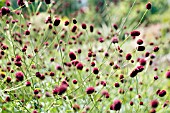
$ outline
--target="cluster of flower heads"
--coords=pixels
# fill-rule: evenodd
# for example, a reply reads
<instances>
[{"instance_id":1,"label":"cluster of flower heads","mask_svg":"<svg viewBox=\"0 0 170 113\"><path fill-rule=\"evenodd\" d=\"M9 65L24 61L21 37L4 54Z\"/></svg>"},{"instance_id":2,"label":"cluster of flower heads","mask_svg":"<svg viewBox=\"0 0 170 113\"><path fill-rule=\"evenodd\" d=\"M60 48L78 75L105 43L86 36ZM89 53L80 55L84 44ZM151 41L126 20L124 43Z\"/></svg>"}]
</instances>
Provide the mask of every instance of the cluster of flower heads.
<instances>
[{"instance_id":1,"label":"cluster of flower heads","mask_svg":"<svg viewBox=\"0 0 170 113\"><path fill-rule=\"evenodd\" d=\"M61 31L63 32L62 34L56 29L61 27L62 22L62 18L48 16L44 22L48 28L48 34L52 35L52 39L45 37L44 30L36 29L36 27L30 30L29 28L31 23L26 24L26 29L21 32L15 32L10 36L14 39L11 40L12 47L4 42L5 38L1 38L2 42L0 42L0 59L7 61L5 69L1 65L2 70L0 74L0 78L3 78L5 86L2 89L7 95L3 103L7 103L19 98L14 90L15 98L7 92L12 92L13 88L17 90L17 86L24 83L24 86L31 88L32 92L26 92L33 95L35 99L55 98L58 97L61 99L72 101L71 108L76 111L83 109L84 113L89 110L98 109L95 105L105 99L113 99L114 101L109 105L111 110L119 111L124 106L125 100L118 96L116 96L112 93L118 90L118 94L122 94L126 95L129 90L133 95L138 88L139 88L128 82L136 77L136 78L150 66L152 67L153 62L156 56L154 53L159 52L159 46L155 46L148 52L143 39L137 39L135 51L142 53L142 58L138 57L135 62L135 55L131 52L125 54L123 47L119 46L120 43L119 36L114 34L105 38L100 31L95 32L94 25L90 24L82 23L79 28L78 23L75 17L72 22L68 20L64 21L64 26ZM110 44L114 44L115 48L110 50L105 48L100 49L94 48L85 49L81 48L84 44L91 43L88 36L86 39L88 28L90 36L97 36L97 40L92 40L98 44L96 45L109 41ZM109 73L110 70L114 70L114 72L124 70L122 65L123 60L129 64L136 64L136 66L132 68L130 66L127 76L121 72L114 77L112 73ZM6 7L1 7L0 13L3 17L8 16L12 13L8 7L12 4L7 0ZM160 104L159 99L154 99L147 103L151 105L150 113L155 113L157 108ZM33 40L35 45L31 45L28 38L36 37L32 35L40 35L46 39L41 39L42 41L40 46L36 46L37 38ZM94 107L89 106L86 102L85 106L80 104L79 100L84 100L76 96L85 93L85 98L89 99L89 105L93 105ZM133 30L127 35L134 39L142 34L137 30ZM155 94L162 98L167 95L167 91L164 89L158 89ZM4 23L9 24L17 24L19 20L12 20L11 17ZM21 8L25 7L25 0L18 0L17 3ZM47 53L43 54L44 58L42 58L40 52L43 48L41 48L43 43ZM120 60L112 61L115 58L112 51L116 51ZM144 105L146 103L140 100L142 97L138 91L139 105ZM130 106L133 106L136 100L128 99ZM32 106L36 109L44 106L40 103L35 103L38 105ZM146 4L146 9L150 10L152 6L150 2ZM128 84L133 85L133 87L130 86L128 90L121 86ZM170 78L170 69L165 74L165 78ZM117 24L113 24L114 29L116 32L119 28ZM47 4L51 4L52 0L43 0ZM164 101L163 108L167 106L169 101ZM5 57L9 54L14 54L8 59ZM156 75L153 78L155 82L159 77ZM53 39L57 38L57 43L53 44ZM15 53L16 48L13 46L15 46L21 51ZM51 86L46 85L47 88L44 88L45 83L51 84ZM83 36L86 40L86 42L81 41ZM38 110L33 110L32 113L38 113ZM105 65L104 60L112 60L106 63ZM9 76L2 72L11 73ZM29 0L30 4L36 0ZM23 12L18 12L15 14L19 15ZM21 28L25 29L24 25L21 25ZM158 70L158 68L154 68L154 72ZM119 77L120 82L119 83L116 77ZM9 30L4 28L4 32ZM100 98L96 98L99 93ZM29 50L33 48L32 53ZM57 57L53 56L57 53ZM37 59L39 59L39 63L37 63ZM48 59L50 63L46 63ZM16 76L12 76L14 72ZM20 102L24 103L24 99ZM141 81L140 85L144 84ZM150 43L151 46L155 44ZM49 48L51 44L53 47ZM50 78L50 81L46 80ZM146 88L141 90L147 90ZM47 68L48 70L44 72ZM42 96L45 95L45 98ZM40 83L40 85L36 84Z\"/></svg>"}]
</instances>

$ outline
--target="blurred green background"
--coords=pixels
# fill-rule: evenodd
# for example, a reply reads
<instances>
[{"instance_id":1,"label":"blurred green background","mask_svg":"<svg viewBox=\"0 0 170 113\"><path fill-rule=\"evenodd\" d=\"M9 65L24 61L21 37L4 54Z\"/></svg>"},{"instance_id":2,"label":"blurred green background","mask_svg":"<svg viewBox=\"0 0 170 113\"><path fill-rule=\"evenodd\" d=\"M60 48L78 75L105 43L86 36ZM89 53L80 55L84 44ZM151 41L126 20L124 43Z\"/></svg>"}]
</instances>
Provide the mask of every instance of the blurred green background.
<instances>
[{"instance_id":1,"label":"blurred green background","mask_svg":"<svg viewBox=\"0 0 170 113\"><path fill-rule=\"evenodd\" d=\"M57 14L61 16L66 16L69 18L75 17L79 20L77 21L87 21L95 24L100 26L104 23L108 25L109 24L112 22L114 22L118 24L120 24L121 20L125 17L128 12L131 5L133 4L134 0L54 0L56 3L53 8L53 9L55 12L55 14ZM150 1L152 4L152 8L145 18L147 18L147 20L146 24L149 23L164 22L169 21L170 17L168 13L170 11L169 7L170 3L170 0L150 0ZM136 19L140 19L141 16L145 10L145 7L142 7L149 1L147 0L137 0L137 1L133 10L133 15L130 15L129 24L130 26L134 21ZM12 7L15 9L18 7L16 3L17 0L11 0ZM0 0L0 7L4 6L6 1L7 0ZM40 11L42 11L46 10L46 7L44 2L42 7ZM36 6L39 4L40 0L36 0L37 1L33 4ZM167 16L161 16L160 18L160 15L164 15L164 14ZM135 18L137 14L139 18ZM149 15L153 14L152 15L152 16Z\"/></svg>"}]
</instances>

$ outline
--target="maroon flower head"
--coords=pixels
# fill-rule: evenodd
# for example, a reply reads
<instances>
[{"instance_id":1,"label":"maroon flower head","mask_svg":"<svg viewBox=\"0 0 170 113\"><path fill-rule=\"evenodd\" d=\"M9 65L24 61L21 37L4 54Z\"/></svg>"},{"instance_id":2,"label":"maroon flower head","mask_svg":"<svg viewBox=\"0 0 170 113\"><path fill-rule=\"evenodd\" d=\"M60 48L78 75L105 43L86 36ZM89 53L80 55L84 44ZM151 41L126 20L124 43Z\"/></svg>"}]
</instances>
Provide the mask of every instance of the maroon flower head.
<instances>
[{"instance_id":1,"label":"maroon flower head","mask_svg":"<svg viewBox=\"0 0 170 113\"><path fill-rule=\"evenodd\" d=\"M35 76L36 74L36 77L41 77L41 76L40 72L36 72Z\"/></svg>"},{"instance_id":2,"label":"maroon flower head","mask_svg":"<svg viewBox=\"0 0 170 113\"><path fill-rule=\"evenodd\" d=\"M100 81L101 85L106 86L106 81L101 81L101 83Z\"/></svg>"},{"instance_id":3,"label":"maroon flower head","mask_svg":"<svg viewBox=\"0 0 170 113\"><path fill-rule=\"evenodd\" d=\"M142 39L138 39L137 42L138 46L139 45L143 44L143 40Z\"/></svg>"},{"instance_id":4,"label":"maroon flower head","mask_svg":"<svg viewBox=\"0 0 170 113\"><path fill-rule=\"evenodd\" d=\"M78 70L82 70L83 69L83 65L80 61L76 66Z\"/></svg>"},{"instance_id":5,"label":"maroon flower head","mask_svg":"<svg viewBox=\"0 0 170 113\"><path fill-rule=\"evenodd\" d=\"M90 32L93 32L94 28L94 26L92 25L90 25Z\"/></svg>"},{"instance_id":6,"label":"maroon flower head","mask_svg":"<svg viewBox=\"0 0 170 113\"><path fill-rule=\"evenodd\" d=\"M1 13L2 15L6 15L7 13L7 9L9 8L3 7L1 9Z\"/></svg>"},{"instance_id":7,"label":"maroon flower head","mask_svg":"<svg viewBox=\"0 0 170 113\"><path fill-rule=\"evenodd\" d=\"M138 73L143 71L144 70L144 66L138 66L130 73L130 77L135 77Z\"/></svg>"},{"instance_id":8,"label":"maroon flower head","mask_svg":"<svg viewBox=\"0 0 170 113\"><path fill-rule=\"evenodd\" d=\"M104 90L100 93L103 93L101 94L107 98L111 97L110 96L107 90Z\"/></svg>"},{"instance_id":9,"label":"maroon flower head","mask_svg":"<svg viewBox=\"0 0 170 113\"><path fill-rule=\"evenodd\" d=\"M68 86L63 84L59 87L59 91L58 95L61 95L66 92Z\"/></svg>"},{"instance_id":10,"label":"maroon flower head","mask_svg":"<svg viewBox=\"0 0 170 113\"><path fill-rule=\"evenodd\" d=\"M163 105L162 107L164 108L168 105L169 101L167 100L166 100Z\"/></svg>"},{"instance_id":11,"label":"maroon flower head","mask_svg":"<svg viewBox=\"0 0 170 113\"><path fill-rule=\"evenodd\" d=\"M21 61L21 56L17 55L15 59L15 61L18 61L16 62Z\"/></svg>"},{"instance_id":12,"label":"maroon flower head","mask_svg":"<svg viewBox=\"0 0 170 113\"><path fill-rule=\"evenodd\" d=\"M96 67L93 68L93 73L96 74L98 74L99 73L99 69Z\"/></svg>"},{"instance_id":13,"label":"maroon flower head","mask_svg":"<svg viewBox=\"0 0 170 113\"><path fill-rule=\"evenodd\" d=\"M35 0L28 0L31 2L35 2Z\"/></svg>"},{"instance_id":14,"label":"maroon flower head","mask_svg":"<svg viewBox=\"0 0 170 113\"><path fill-rule=\"evenodd\" d=\"M62 67L61 66L57 64L56 67L57 70L62 71Z\"/></svg>"},{"instance_id":15,"label":"maroon flower head","mask_svg":"<svg viewBox=\"0 0 170 113\"><path fill-rule=\"evenodd\" d=\"M98 41L102 43L103 41L104 43L104 39L105 38L102 37L98 38Z\"/></svg>"},{"instance_id":16,"label":"maroon flower head","mask_svg":"<svg viewBox=\"0 0 170 113\"><path fill-rule=\"evenodd\" d=\"M158 76L154 76L154 80L157 80L158 78Z\"/></svg>"},{"instance_id":17,"label":"maroon flower head","mask_svg":"<svg viewBox=\"0 0 170 113\"><path fill-rule=\"evenodd\" d=\"M152 5L149 1L146 5L146 9L150 10L152 7Z\"/></svg>"},{"instance_id":18,"label":"maroon flower head","mask_svg":"<svg viewBox=\"0 0 170 113\"><path fill-rule=\"evenodd\" d=\"M158 94L161 98L162 97L166 95L166 90L162 90L161 91L160 90Z\"/></svg>"},{"instance_id":19,"label":"maroon flower head","mask_svg":"<svg viewBox=\"0 0 170 113\"><path fill-rule=\"evenodd\" d=\"M39 92L39 90L35 89L34 92L34 94L38 94Z\"/></svg>"},{"instance_id":20,"label":"maroon flower head","mask_svg":"<svg viewBox=\"0 0 170 113\"><path fill-rule=\"evenodd\" d=\"M140 32L136 30L135 30L131 32L131 36L139 36L140 34Z\"/></svg>"},{"instance_id":21,"label":"maroon flower head","mask_svg":"<svg viewBox=\"0 0 170 113\"><path fill-rule=\"evenodd\" d=\"M76 56L74 52L70 52L69 55L71 61L76 59Z\"/></svg>"},{"instance_id":22,"label":"maroon flower head","mask_svg":"<svg viewBox=\"0 0 170 113\"><path fill-rule=\"evenodd\" d=\"M80 106L78 104L74 104L72 107L74 111L76 111L80 110Z\"/></svg>"},{"instance_id":23,"label":"maroon flower head","mask_svg":"<svg viewBox=\"0 0 170 113\"><path fill-rule=\"evenodd\" d=\"M32 113L38 113L38 111L37 110L33 110Z\"/></svg>"},{"instance_id":24,"label":"maroon flower head","mask_svg":"<svg viewBox=\"0 0 170 113\"><path fill-rule=\"evenodd\" d=\"M146 62L146 60L144 59L140 59L139 61L140 65L145 66Z\"/></svg>"},{"instance_id":25,"label":"maroon flower head","mask_svg":"<svg viewBox=\"0 0 170 113\"><path fill-rule=\"evenodd\" d=\"M157 47L156 45L153 49L154 52L157 52L159 49L158 45Z\"/></svg>"},{"instance_id":26,"label":"maroon flower head","mask_svg":"<svg viewBox=\"0 0 170 113\"><path fill-rule=\"evenodd\" d=\"M156 113L156 110L154 109L152 109L148 112L151 113Z\"/></svg>"},{"instance_id":27,"label":"maroon flower head","mask_svg":"<svg viewBox=\"0 0 170 113\"><path fill-rule=\"evenodd\" d=\"M159 103L157 100L153 100L150 102L150 106L153 108L154 108L158 107Z\"/></svg>"},{"instance_id":28,"label":"maroon flower head","mask_svg":"<svg viewBox=\"0 0 170 113\"><path fill-rule=\"evenodd\" d=\"M114 36L112 39L112 43L115 43L113 44L118 43L118 37Z\"/></svg>"},{"instance_id":29,"label":"maroon flower head","mask_svg":"<svg viewBox=\"0 0 170 113\"><path fill-rule=\"evenodd\" d=\"M142 101L138 104L143 105L144 103Z\"/></svg>"},{"instance_id":30,"label":"maroon flower head","mask_svg":"<svg viewBox=\"0 0 170 113\"><path fill-rule=\"evenodd\" d=\"M50 72L50 76L55 76L55 73L54 72Z\"/></svg>"},{"instance_id":31,"label":"maroon flower head","mask_svg":"<svg viewBox=\"0 0 170 113\"><path fill-rule=\"evenodd\" d=\"M144 66L137 66L136 70L139 72L142 72L144 70Z\"/></svg>"},{"instance_id":32,"label":"maroon flower head","mask_svg":"<svg viewBox=\"0 0 170 113\"><path fill-rule=\"evenodd\" d=\"M87 27L85 23L82 23L81 27L82 25L82 29L86 29Z\"/></svg>"},{"instance_id":33,"label":"maroon flower head","mask_svg":"<svg viewBox=\"0 0 170 113\"><path fill-rule=\"evenodd\" d=\"M110 109L110 110L114 110L117 111L121 109L122 102L119 100L114 100L113 104L111 104Z\"/></svg>"},{"instance_id":34,"label":"maroon flower head","mask_svg":"<svg viewBox=\"0 0 170 113\"><path fill-rule=\"evenodd\" d=\"M77 22L77 21L74 17L73 22L75 25Z\"/></svg>"},{"instance_id":35,"label":"maroon flower head","mask_svg":"<svg viewBox=\"0 0 170 113\"><path fill-rule=\"evenodd\" d=\"M24 74L21 72L16 72L16 74L15 75L17 80L19 81L23 81L24 77Z\"/></svg>"},{"instance_id":36,"label":"maroon flower head","mask_svg":"<svg viewBox=\"0 0 170 113\"><path fill-rule=\"evenodd\" d=\"M88 94L92 94L95 90L94 87L88 87L86 90L87 95Z\"/></svg>"},{"instance_id":37,"label":"maroon flower head","mask_svg":"<svg viewBox=\"0 0 170 113\"><path fill-rule=\"evenodd\" d=\"M57 17L54 21L54 26L58 26L60 23L60 19L58 18Z\"/></svg>"},{"instance_id":38,"label":"maroon flower head","mask_svg":"<svg viewBox=\"0 0 170 113\"><path fill-rule=\"evenodd\" d=\"M31 86L31 82L27 81L26 84L26 86Z\"/></svg>"},{"instance_id":39,"label":"maroon flower head","mask_svg":"<svg viewBox=\"0 0 170 113\"><path fill-rule=\"evenodd\" d=\"M53 90L53 94L55 95L56 94L61 95L65 93L67 89L68 86L63 84L61 86L57 87Z\"/></svg>"},{"instance_id":40,"label":"maroon flower head","mask_svg":"<svg viewBox=\"0 0 170 113\"><path fill-rule=\"evenodd\" d=\"M116 88L120 86L118 82L117 81L114 85Z\"/></svg>"},{"instance_id":41,"label":"maroon flower head","mask_svg":"<svg viewBox=\"0 0 170 113\"><path fill-rule=\"evenodd\" d=\"M19 61L15 61L15 65L19 67L23 66L21 65L23 64Z\"/></svg>"},{"instance_id":42,"label":"maroon flower head","mask_svg":"<svg viewBox=\"0 0 170 113\"><path fill-rule=\"evenodd\" d=\"M77 26L75 25L73 26L71 31L74 32L76 32Z\"/></svg>"},{"instance_id":43,"label":"maroon flower head","mask_svg":"<svg viewBox=\"0 0 170 113\"><path fill-rule=\"evenodd\" d=\"M6 78L7 83L10 83L11 81L11 77L7 77L7 80Z\"/></svg>"},{"instance_id":44,"label":"maroon flower head","mask_svg":"<svg viewBox=\"0 0 170 113\"><path fill-rule=\"evenodd\" d=\"M166 74L166 78L170 78L170 71L167 71Z\"/></svg>"},{"instance_id":45,"label":"maroon flower head","mask_svg":"<svg viewBox=\"0 0 170 113\"><path fill-rule=\"evenodd\" d=\"M73 63L71 64L75 66L80 62L78 60L74 60L70 63Z\"/></svg>"},{"instance_id":46,"label":"maroon flower head","mask_svg":"<svg viewBox=\"0 0 170 113\"><path fill-rule=\"evenodd\" d=\"M28 30L26 30L24 34L26 35L30 35L30 31Z\"/></svg>"},{"instance_id":47,"label":"maroon flower head","mask_svg":"<svg viewBox=\"0 0 170 113\"><path fill-rule=\"evenodd\" d=\"M50 4L51 2L51 0L45 0L46 5L47 4Z\"/></svg>"},{"instance_id":48,"label":"maroon flower head","mask_svg":"<svg viewBox=\"0 0 170 113\"><path fill-rule=\"evenodd\" d=\"M9 6L7 7L11 6L11 4L9 0L6 0L6 6Z\"/></svg>"},{"instance_id":49,"label":"maroon flower head","mask_svg":"<svg viewBox=\"0 0 170 113\"><path fill-rule=\"evenodd\" d=\"M75 79L71 82L73 82L73 84L77 84L77 80Z\"/></svg>"},{"instance_id":50,"label":"maroon flower head","mask_svg":"<svg viewBox=\"0 0 170 113\"><path fill-rule=\"evenodd\" d=\"M130 101L130 104L132 107L134 103L132 102L134 101Z\"/></svg>"},{"instance_id":51,"label":"maroon flower head","mask_svg":"<svg viewBox=\"0 0 170 113\"><path fill-rule=\"evenodd\" d=\"M25 4L23 0L17 0L18 7L19 6L25 6Z\"/></svg>"},{"instance_id":52,"label":"maroon flower head","mask_svg":"<svg viewBox=\"0 0 170 113\"><path fill-rule=\"evenodd\" d=\"M145 46L138 46L137 49L137 51L144 51L145 50Z\"/></svg>"},{"instance_id":53,"label":"maroon flower head","mask_svg":"<svg viewBox=\"0 0 170 113\"><path fill-rule=\"evenodd\" d=\"M5 100L7 102L9 102L11 100L9 96L7 96Z\"/></svg>"},{"instance_id":54,"label":"maroon flower head","mask_svg":"<svg viewBox=\"0 0 170 113\"><path fill-rule=\"evenodd\" d=\"M117 30L118 29L118 25L117 24L113 24L114 29Z\"/></svg>"},{"instance_id":55,"label":"maroon flower head","mask_svg":"<svg viewBox=\"0 0 170 113\"><path fill-rule=\"evenodd\" d=\"M126 60L130 60L132 57L132 56L129 52L126 56Z\"/></svg>"},{"instance_id":56,"label":"maroon flower head","mask_svg":"<svg viewBox=\"0 0 170 113\"><path fill-rule=\"evenodd\" d=\"M65 21L64 25L65 23L65 26L67 26L69 25L69 21Z\"/></svg>"},{"instance_id":57,"label":"maroon flower head","mask_svg":"<svg viewBox=\"0 0 170 113\"><path fill-rule=\"evenodd\" d=\"M145 57L149 57L150 53L151 52L146 52L145 55Z\"/></svg>"}]
</instances>

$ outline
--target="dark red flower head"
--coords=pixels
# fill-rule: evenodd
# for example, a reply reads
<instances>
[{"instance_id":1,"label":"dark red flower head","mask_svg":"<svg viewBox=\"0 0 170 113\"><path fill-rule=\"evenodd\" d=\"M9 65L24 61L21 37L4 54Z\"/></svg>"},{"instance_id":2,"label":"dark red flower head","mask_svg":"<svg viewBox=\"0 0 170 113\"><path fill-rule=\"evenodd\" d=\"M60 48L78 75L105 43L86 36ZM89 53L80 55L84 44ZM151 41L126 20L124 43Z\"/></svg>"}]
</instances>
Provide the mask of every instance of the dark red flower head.
<instances>
[{"instance_id":1,"label":"dark red flower head","mask_svg":"<svg viewBox=\"0 0 170 113\"><path fill-rule=\"evenodd\" d=\"M60 23L60 19L58 18L57 17L54 21L54 26L58 26Z\"/></svg>"},{"instance_id":2,"label":"dark red flower head","mask_svg":"<svg viewBox=\"0 0 170 113\"><path fill-rule=\"evenodd\" d=\"M156 108L159 104L160 103L156 100L152 100L150 103L150 105L152 108Z\"/></svg>"},{"instance_id":3,"label":"dark red flower head","mask_svg":"<svg viewBox=\"0 0 170 113\"><path fill-rule=\"evenodd\" d=\"M53 91L54 96L56 94L61 95L65 93L67 89L68 86L64 84L63 84L58 87L56 87Z\"/></svg>"},{"instance_id":4,"label":"dark red flower head","mask_svg":"<svg viewBox=\"0 0 170 113\"><path fill-rule=\"evenodd\" d=\"M75 25L77 22L77 21L74 17L73 22Z\"/></svg>"},{"instance_id":5,"label":"dark red flower head","mask_svg":"<svg viewBox=\"0 0 170 113\"><path fill-rule=\"evenodd\" d=\"M86 29L87 27L85 23L82 23L81 27L82 25L82 29Z\"/></svg>"},{"instance_id":6,"label":"dark red flower head","mask_svg":"<svg viewBox=\"0 0 170 113\"><path fill-rule=\"evenodd\" d=\"M96 67L93 68L93 73L96 74L98 74L99 73L99 69Z\"/></svg>"},{"instance_id":7,"label":"dark red flower head","mask_svg":"<svg viewBox=\"0 0 170 113\"><path fill-rule=\"evenodd\" d=\"M111 104L110 109L110 110L114 110L117 111L121 109L122 102L119 100L114 100L113 104Z\"/></svg>"},{"instance_id":8,"label":"dark red flower head","mask_svg":"<svg viewBox=\"0 0 170 113\"><path fill-rule=\"evenodd\" d=\"M113 44L118 43L118 37L114 36L112 39L112 43L115 43Z\"/></svg>"},{"instance_id":9,"label":"dark red flower head","mask_svg":"<svg viewBox=\"0 0 170 113\"><path fill-rule=\"evenodd\" d=\"M154 109L152 109L148 112L151 113L156 113L156 110Z\"/></svg>"},{"instance_id":10,"label":"dark red flower head","mask_svg":"<svg viewBox=\"0 0 170 113\"><path fill-rule=\"evenodd\" d=\"M10 12L9 8L5 7L2 7L1 9L1 13L2 15L6 15L7 13L11 13Z\"/></svg>"},{"instance_id":11,"label":"dark red flower head","mask_svg":"<svg viewBox=\"0 0 170 113\"><path fill-rule=\"evenodd\" d=\"M35 2L35 0L28 0L31 2Z\"/></svg>"},{"instance_id":12,"label":"dark red flower head","mask_svg":"<svg viewBox=\"0 0 170 113\"><path fill-rule=\"evenodd\" d=\"M157 47L156 45L153 49L154 52L157 52L159 49L158 45Z\"/></svg>"},{"instance_id":13,"label":"dark red flower head","mask_svg":"<svg viewBox=\"0 0 170 113\"><path fill-rule=\"evenodd\" d=\"M24 74L21 72L16 72L15 77L16 75L16 79L19 81L22 81L24 78Z\"/></svg>"},{"instance_id":14,"label":"dark red flower head","mask_svg":"<svg viewBox=\"0 0 170 113\"><path fill-rule=\"evenodd\" d=\"M140 32L136 30L135 30L131 32L131 36L139 36L140 34Z\"/></svg>"},{"instance_id":15,"label":"dark red flower head","mask_svg":"<svg viewBox=\"0 0 170 113\"><path fill-rule=\"evenodd\" d=\"M109 98L110 95L109 94L107 90L104 90L100 93L107 98Z\"/></svg>"},{"instance_id":16,"label":"dark red flower head","mask_svg":"<svg viewBox=\"0 0 170 113\"><path fill-rule=\"evenodd\" d=\"M33 110L32 113L38 113L38 111L37 110Z\"/></svg>"},{"instance_id":17,"label":"dark red flower head","mask_svg":"<svg viewBox=\"0 0 170 113\"><path fill-rule=\"evenodd\" d=\"M69 21L65 21L64 25L65 23L65 26L67 26L69 25Z\"/></svg>"},{"instance_id":18,"label":"dark red flower head","mask_svg":"<svg viewBox=\"0 0 170 113\"><path fill-rule=\"evenodd\" d=\"M50 4L51 2L51 0L45 0L46 5L47 4Z\"/></svg>"},{"instance_id":19,"label":"dark red flower head","mask_svg":"<svg viewBox=\"0 0 170 113\"><path fill-rule=\"evenodd\" d=\"M75 79L71 82L73 82L73 84L77 84L77 80Z\"/></svg>"},{"instance_id":20,"label":"dark red flower head","mask_svg":"<svg viewBox=\"0 0 170 113\"><path fill-rule=\"evenodd\" d=\"M167 71L166 74L166 78L170 78L170 71Z\"/></svg>"},{"instance_id":21,"label":"dark red flower head","mask_svg":"<svg viewBox=\"0 0 170 113\"><path fill-rule=\"evenodd\" d=\"M166 90L162 90L161 91L160 90L158 94L161 98L162 97L166 95Z\"/></svg>"},{"instance_id":22,"label":"dark red flower head","mask_svg":"<svg viewBox=\"0 0 170 113\"><path fill-rule=\"evenodd\" d=\"M126 56L126 60L130 60L132 57L132 56L129 52Z\"/></svg>"},{"instance_id":23,"label":"dark red flower head","mask_svg":"<svg viewBox=\"0 0 170 113\"><path fill-rule=\"evenodd\" d=\"M114 29L117 30L118 29L118 25L117 24L113 24Z\"/></svg>"},{"instance_id":24,"label":"dark red flower head","mask_svg":"<svg viewBox=\"0 0 170 113\"><path fill-rule=\"evenodd\" d=\"M15 59L15 61L21 61L21 56L17 55Z\"/></svg>"},{"instance_id":25,"label":"dark red flower head","mask_svg":"<svg viewBox=\"0 0 170 113\"><path fill-rule=\"evenodd\" d=\"M140 65L145 66L146 62L146 60L142 58L139 60Z\"/></svg>"},{"instance_id":26,"label":"dark red flower head","mask_svg":"<svg viewBox=\"0 0 170 113\"><path fill-rule=\"evenodd\" d=\"M93 32L94 28L94 26L92 25L90 25L90 32Z\"/></svg>"},{"instance_id":27,"label":"dark red flower head","mask_svg":"<svg viewBox=\"0 0 170 113\"><path fill-rule=\"evenodd\" d=\"M69 55L71 61L76 59L76 56L74 52L70 52Z\"/></svg>"},{"instance_id":28,"label":"dark red flower head","mask_svg":"<svg viewBox=\"0 0 170 113\"><path fill-rule=\"evenodd\" d=\"M137 51L144 51L145 50L145 46L138 46L137 49Z\"/></svg>"},{"instance_id":29,"label":"dark red flower head","mask_svg":"<svg viewBox=\"0 0 170 113\"><path fill-rule=\"evenodd\" d=\"M138 46L139 45L143 44L143 40L142 39L138 39L137 42Z\"/></svg>"},{"instance_id":30,"label":"dark red flower head","mask_svg":"<svg viewBox=\"0 0 170 113\"><path fill-rule=\"evenodd\" d=\"M26 30L24 34L26 35L30 35L30 31L28 30Z\"/></svg>"},{"instance_id":31,"label":"dark red flower head","mask_svg":"<svg viewBox=\"0 0 170 113\"><path fill-rule=\"evenodd\" d=\"M55 73L54 72L50 72L50 76L55 76Z\"/></svg>"},{"instance_id":32,"label":"dark red flower head","mask_svg":"<svg viewBox=\"0 0 170 113\"><path fill-rule=\"evenodd\" d=\"M152 5L149 1L146 5L146 9L150 10L152 7Z\"/></svg>"},{"instance_id":33,"label":"dark red flower head","mask_svg":"<svg viewBox=\"0 0 170 113\"><path fill-rule=\"evenodd\" d=\"M17 0L18 7L19 6L24 6L25 4L23 0Z\"/></svg>"},{"instance_id":34,"label":"dark red flower head","mask_svg":"<svg viewBox=\"0 0 170 113\"><path fill-rule=\"evenodd\" d=\"M80 61L76 66L78 70L82 70L83 69L83 65Z\"/></svg>"},{"instance_id":35,"label":"dark red flower head","mask_svg":"<svg viewBox=\"0 0 170 113\"><path fill-rule=\"evenodd\" d=\"M72 28L72 32L76 32L77 26L75 24Z\"/></svg>"},{"instance_id":36,"label":"dark red flower head","mask_svg":"<svg viewBox=\"0 0 170 113\"><path fill-rule=\"evenodd\" d=\"M31 82L27 81L26 84L26 86L31 86Z\"/></svg>"},{"instance_id":37,"label":"dark red flower head","mask_svg":"<svg viewBox=\"0 0 170 113\"><path fill-rule=\"evenodd\" d=\"M9 0L6 0L6 6L9 6L7 7L11 6L11 4Z\"/></svg>"},{"instance_id":38,"label":"dark red flower head","mask_svg":"<svg viewBox=\"0 0 170 113\"><path fill-rule=\"evenodd\" d=\"M130 73L130 77L135 77L138 73L143 71L144 70L144 66L138 66Z\"/></svg>"},{"instance_id":39,"label":"dark red flower head","mask_svg":"<svg viewBox=\"0 0 170 113\"><path fill-rule=\"evenodd\" d=\"M88 87L86 90L87 95L88 94L92 94L95 90L94 87Z\"/></svg>"}]
</instances>

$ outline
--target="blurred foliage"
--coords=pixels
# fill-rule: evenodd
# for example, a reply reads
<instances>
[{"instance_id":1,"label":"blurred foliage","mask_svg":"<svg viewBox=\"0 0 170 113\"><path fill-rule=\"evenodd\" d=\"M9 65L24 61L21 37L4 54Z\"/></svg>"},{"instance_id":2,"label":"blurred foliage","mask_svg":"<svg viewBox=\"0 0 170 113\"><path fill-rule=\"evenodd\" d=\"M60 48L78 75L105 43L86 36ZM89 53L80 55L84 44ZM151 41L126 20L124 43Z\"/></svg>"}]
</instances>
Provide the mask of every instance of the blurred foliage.
<instances>
[{"instance_id":1,"label":"blurred foliage","mask_svg":"<svg viewBox=\"0 0 170 113\"><path fill-rule=\"evenodd\" d=\"M77 18L77 20L82 22L83 21L87 22L92 23L97 26L102 26L102 24L111 25L116 22L119 26L120 25L122 24L122 20L126 18L126 16L128 13L130 8L134 1L135 0L55 0L55 3L53 9L56 15L65 16L69 18ZM169 19L161 18L160 20L160 14L168 13L166 9L169 9L168 1L166 0L151 0L152 4L152 9L147 14L144 19L146 25L150 23L156 23L162 21L168 20ZM138 22L145 11L146 10L145 5L148 1L149 0L139 0L141 1L136 1L136 3L128 19L128 23L126 23L126 26L133 26L137 24L133 21ZM16 0L11 0L13 9L15 9L18 7L16 3ZM41 11L47 10L47 8L44 1L40 10ZM38 1L33 4L36 8L41 0L35 0ZM4 4L6 0L1 0L0 4L1 8ZM33 10L31 6L31 10Z\"/></svg>"}]
</instances>

